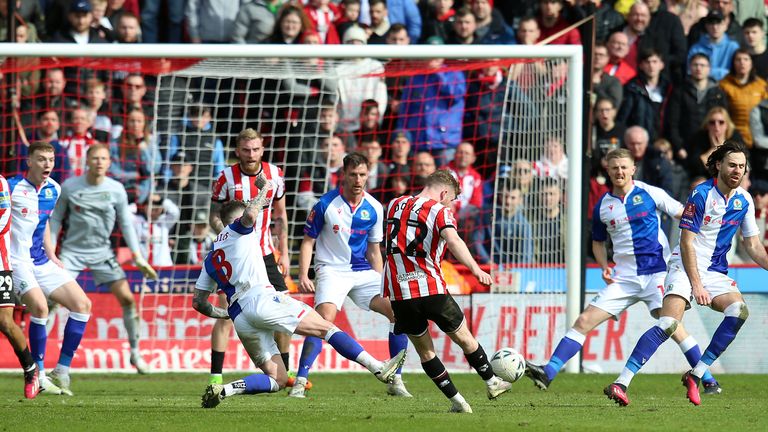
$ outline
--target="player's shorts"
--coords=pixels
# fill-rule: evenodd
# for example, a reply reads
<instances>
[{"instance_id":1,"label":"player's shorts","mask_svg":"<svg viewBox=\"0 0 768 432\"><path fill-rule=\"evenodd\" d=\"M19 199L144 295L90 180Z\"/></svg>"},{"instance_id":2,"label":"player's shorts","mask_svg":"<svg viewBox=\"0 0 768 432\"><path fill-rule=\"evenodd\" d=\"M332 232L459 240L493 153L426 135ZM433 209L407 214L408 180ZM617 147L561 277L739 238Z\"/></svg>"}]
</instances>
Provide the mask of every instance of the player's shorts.
<instances>
[{"instance_id":1,"label":"player's shorts","mask_svg":"<svg viewBox=\"0 0 768 432\"><path fill-rule=\"evenodd\" d=\"M5 271L0 271L0 307L15 307L15 301L12 294L13 288L13 284L12 271L8 270L3 270Z\"/></svg>"},{"instance_id":2,"label":"player's shorts","mask_svg":"<svg viewBox=\"0 0 768 432\"><path fill-rule=\"evenodd\" d=\"M274 331L292 334L301 321L312 310L310 306L291 297L284 293L275 291L268 291L261 294L236 300L242 311L234 318L234 326L238 336L253 362L258 366L280 353L274 341Z\"/></svg>"},{"instance_id":3,"label":"player's shorts","mask_svg":"<svg viewBox=\"0 0 768 432\"><path fill-rule=\"evenodd\" d=\"M433 321L444 333L454 333L460 328L465 319L464 313L452 297L446 293L419 298L393 301L391 303L395 318L394 333L399 334L405 334L415 336L422 336L428 329L428 321Z\"/></svg>"},{"instance_id":4,"label":"player's shorts","mask_svg":"<svg viewBox=\"0 0 768 432\"><path fill-rule=\"evenodd\" d=\"M687 301L686 309L690 309L695 300L692 294L692 287L687 274L681 263L671 263L669 271L664 282L665 290L664 296L676 295L681 297ZM721 295L732 293L740 293L736 281L724 274L717 272L706 270L700 270L699 273L704 289L709 293L712 299Z\"/></svg>"},{"instance_id":5,"label":"player's shorts","mask_svg":"<svg viewBox=\"0 0 768 432\"><path fill-rule=\"evenodd\" d=\"M83 259L75 254L62 251L59 257L66 269L73 278L77 278L80 272L86 269L90 269L94 282L97 286L102 285L109 284L116 281L126 279L127 276L113 254L97 260L89 259Z\"/></svg>"},{"instance_id":6,"label":"player's shorts","mask_svg":"<svg viewBox=\"0 0 768 432\"><path fill-rule=\"evenodd\" d=\"M41 265L35 265L31 263L13 263L13 284L18 296L21 297L30 290L36 287L40 287L47 298L55 290L67 283L74 282L74 278L65 270L56 265L51 260Z\"/></svg>"},{"instance_id":7,"label":"player's shorts","mask_svg":"<svg viewBox=\"0 0 768 432\"><path fill-rule=\"evenodd\" d=\"M619 275L614 276L614 283L609 284L603 289L591 300L590 305L594 306L609 313L615 317L617 317L625 310L634 304L641 301L644 302L650 311L661 309L663 298L665 271L648 275L621 276Z\"/></svg>"},{"instance_id":8,"label":"player's shorts","mask_svg":"<svg viewBox=\"0 0 768 432\"><path fill-rule=\"evenodd\" d=\"M356 271L334 268L327 266L322 266L316 270L316 290L314 300L316 306L323 303L332 303L340 311L347 295L359 307L364 310L370 310L370 303L373 298L382 293L383 280L381 274L373 270Z\"/></svg>"},{"instance_id":9,"label":"player's shorts","mask_svg":"<svg viewBox=\"0 0 768 432\"><path fill-rule=\"evenodd\" d=\"M263 257L266 267L268 278L273 287L278 291L282 292L288 290L287 286L285 282L285 277L281 272L277 264L273 253L268 255Z\"/></svg>"}]
</instances>

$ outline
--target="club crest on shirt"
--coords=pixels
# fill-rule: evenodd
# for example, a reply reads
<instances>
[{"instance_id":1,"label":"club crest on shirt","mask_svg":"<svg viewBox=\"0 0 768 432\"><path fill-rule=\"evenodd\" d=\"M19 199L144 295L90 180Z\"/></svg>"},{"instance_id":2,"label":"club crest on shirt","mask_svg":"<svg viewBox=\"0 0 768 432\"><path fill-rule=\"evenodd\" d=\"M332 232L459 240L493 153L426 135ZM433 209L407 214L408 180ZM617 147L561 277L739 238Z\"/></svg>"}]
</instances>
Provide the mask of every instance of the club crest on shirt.
<instances>
[{"instance_id":1,"label":"club crest on shirt","mask_svg":"<svg viewBox=\"0 0 768 432\"><path fill-rule=\"evenodd\" d=\"M53 193L51 189L45 189L44 195L46 199L51 199L53 197Z\"/></svg>"},{"instance_id":2,"label":"club crest on shirt","mask_svg":"<svg viewBox=\"0 0 768 432\"><path fill-rule=\"evenodd\" d=\"M370 220L370 215L369 211L364 209L365 210L361 210L360 215L361 219L366 221Z\"/></svg>"},{"instance_id":3,"label":"club crest on shirt","mask_svg":"<svg viewBox=\"0 0 768 432\"><path fill-rule=\"evenodd\" d=\"M633 198L633 205L638 205L643 203L643 200L641 196L639 195L635 195Z\"/></svg>"},{"instance_id":4,"label":"club crest on shirt","mask_svg":"<svg viewBox=\"0 0 768 432\"><path fill-rule=\"evenodd\" d=\"M743 204L741 200L737 198L733 202L733 208L736 210L742 210L743 206Z\"/></svg>"}]
</instances>

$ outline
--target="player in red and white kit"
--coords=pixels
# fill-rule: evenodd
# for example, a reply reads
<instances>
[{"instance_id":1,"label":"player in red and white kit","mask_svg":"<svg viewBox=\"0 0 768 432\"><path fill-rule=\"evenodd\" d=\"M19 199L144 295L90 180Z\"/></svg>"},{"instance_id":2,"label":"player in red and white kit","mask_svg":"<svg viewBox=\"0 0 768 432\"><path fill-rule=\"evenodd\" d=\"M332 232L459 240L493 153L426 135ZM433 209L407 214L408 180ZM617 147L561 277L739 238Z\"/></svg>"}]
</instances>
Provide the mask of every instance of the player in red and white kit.
<instances>
[{"instance_id":1,"label":"player in red and white kit","mask_svg":"<svg viewBox=\"0 0 768 432\"><path fill-rule=\"evenodd\" d=\"M8 339L13 348L15 353L24 372L25 385L24 390L25 397L31 399L39 393L38 370L28 347L27 342L22 331L14 321L13 314L15 304L11 294L13 288L10 258L11 195L9 186L5 178L0 173L0 330Z\"/></svg>"},{"instance_id":2,"label":"player in red and white kit","mask_svg":"<svg viewBox=\"0 0 768 432\"><path fill-rule=\"evenodd\" d=\"M483 284L490 285L491 277L479 267L456 230L456 223L449 208L450 204L461 192L458 182L449 170L440 169L427 178L423 191L416 196L403 196L392 201L387 209L386 251L387 259L384 269L384 291L390 298L395 317L395 333L406 333L419 355L422 366L425 372L452 403L450 412L472 413L471 408L453 384L443 364L436 355L432 339L428 329L428 321L432 321L456 343L461 347L468 362L486 383L488 399L494 399L511 388L511 384L494 375L487 355L467 327L462 310L448 292L440 264L446 247L463 264L470 268L474 276Z\"/></svg>"},{"instance_id":3,"label":"player in red and white kit","mask_svg":"<svg viewBox=\"0 0 768 432\"><path fill-rule=\"evenodd\" d=\"M257 230L258 246L262 252L270 283L279 291L287 291L284 275L289 271L290 261L287 237L287 214L285 206L285 185L283 173L277 166L263 161L264 146L261 134L253 129L249 128L242 131L237 137L236 155L240 162L224 169L214 183L210 213L210 224L216 234L220 233L225 227L219 216L220 210L224 203L235 200L249 202L257 196L259 189L256 184L259 174L272 184L266 196L266 204L253 226ZM230 335L233 327L231 321L217 320L212 331L211 344L211 383L221 383L224 357ZM290 334L275 332L275 340L286 368L289 369ZM279 265L275 259L275 247L272 241L271 223L273 221L278 239ZM226 297L220 293L218 302L222 306L226 306Z\"/></svg>"}]
</instances>

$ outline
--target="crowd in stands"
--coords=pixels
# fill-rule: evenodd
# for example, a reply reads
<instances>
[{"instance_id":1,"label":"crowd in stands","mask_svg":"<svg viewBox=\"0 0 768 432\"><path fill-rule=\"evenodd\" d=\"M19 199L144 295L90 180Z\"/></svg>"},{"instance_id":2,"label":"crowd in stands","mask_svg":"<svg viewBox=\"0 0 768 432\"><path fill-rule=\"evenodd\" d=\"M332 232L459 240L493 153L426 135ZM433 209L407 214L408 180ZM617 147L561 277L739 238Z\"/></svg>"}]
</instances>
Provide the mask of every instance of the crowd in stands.
<instances>
[{"instance_id":1,"label":"crowd in stands","mask_svg":"<svg viewBox=\"0 0 768 432\"><path fill-rule=\"evenodd\" d=\"M591 135L590 208L610 187L603 157L614 148L627 147L637 161L637 179L661 187L682 202L692 186L707 176L705 162L710 153L726 139L740 140L750 148L751 187L763 226L768 212L768 61L766 49L766 3L755 0L303 0L0 0L0 38L8 40L7 2L16 1L16 43L55 42L61 43L354 44L579 44L592 38L571 25L594 13L596 23L591 96L594 123ZM530 156L496 167L496 160L506 88L531 93L537 65L455 70L434 59L422 72L400 80L380 78L387 64L374 58L338 63L339 73L365 71L366 75L333 83L309 83L295 90L314 98L325 89L338 97L321 102L316 130L289 140L283 160L299 168L284 167L287 176L298 179L291 205L308 210L328 185L336 186L344 153L361 150L372 163L368 190L383 202L418 189L429 174L442 167L452 169L464 188L454 207L461 233L481 263L562 263L564 256L564 185L568 178L566 150L561 137L553 136ZM16 126L9 152L23 171L25 150L34 141L49 141L57 150L55 181L83 174L85 149L95 142L109 143L113 155L111 175L126 186L134 206L143 244L155 248L153 265L198 264L211 238L206 222L211 180L228 163L233 143L219 137L222 119L204 99L190 105L182 123L171 128L179 132L163 136L150 128L159 108L154 103L155 75L134 72L70 67L39 69L24 64L35 59L16 59L16 84L4 87ZM541 97L564 100L565 70L556 70ZM302 164L323 167L303 172ZM289 120L295 113L284 111L279 114ZM173 233L192 233L183 240ZM497 175L500 187L492 197Z\"/></svg>"}]
</instances>

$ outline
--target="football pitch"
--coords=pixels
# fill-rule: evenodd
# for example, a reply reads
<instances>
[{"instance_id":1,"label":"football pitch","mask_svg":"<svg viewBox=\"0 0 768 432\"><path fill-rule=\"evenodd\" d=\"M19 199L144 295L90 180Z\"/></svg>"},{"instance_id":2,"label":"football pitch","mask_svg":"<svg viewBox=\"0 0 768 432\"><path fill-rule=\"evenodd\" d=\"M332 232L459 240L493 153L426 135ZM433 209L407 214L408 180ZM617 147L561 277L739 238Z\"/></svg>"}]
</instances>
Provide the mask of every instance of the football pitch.
<instances>
[{"instance_id":1,"label":"football pitch","mask_svg":"<svg viewBox=\"0 0 768 432\"><path fill-rule=\"evenodd\" d=\"M118 374L73 374L74 397L41 395L31 401L23 399L21 374L0 374L0 399L4 408L0 424L0 432L39 429L54 431L184 431L207 430L220 432L244 430L275 431L434 431L449 432L527 430L594 430L735 431L765 430L768 420L768 375L723 375L719 377L724 393L716 396L702 395L702 406L694 407L686 400L679 375L639 375L630 390L631 405L622 409L602 395L602 388L613 379L614 375L561 375L547 392L537 390L527 378L522 378L509 393L494 401L486 399L483 382L475 374L452 374L457 386L473 408L475 414L447 414L449 403L424 374L405 374L405 381L414 398L407 399L388 397L384 386L367 374L314 374L310 377L315 386L304 400L288 398L285 392L270 395L240 396L226 399L215 409L200 409L200 397L205 387L206 374L156 374L145 376ZM235 379L234 373L224 378Z\"/></svg>"}]
</instances>

